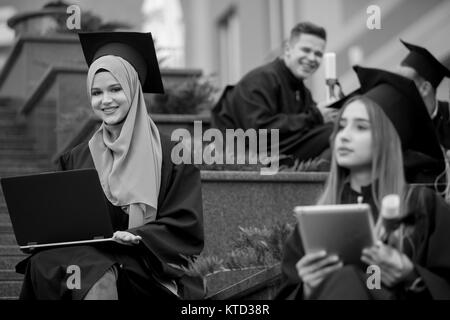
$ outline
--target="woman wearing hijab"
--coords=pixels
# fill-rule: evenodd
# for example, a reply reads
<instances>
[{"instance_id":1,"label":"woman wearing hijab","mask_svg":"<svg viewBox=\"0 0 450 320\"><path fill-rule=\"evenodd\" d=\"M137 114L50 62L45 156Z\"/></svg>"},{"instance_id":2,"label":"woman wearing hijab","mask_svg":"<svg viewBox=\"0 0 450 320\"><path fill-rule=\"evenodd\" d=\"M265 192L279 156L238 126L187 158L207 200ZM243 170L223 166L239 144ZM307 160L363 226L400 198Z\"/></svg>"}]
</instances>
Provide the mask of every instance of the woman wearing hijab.
<instances>
[{"instance_id":1,"label":"woman wearing hijab","mask_svg":"<svg viewBox=\"0 0 450 320\"><path fill-rule=\"evenodd\" d=\"M91 246L73 246L38 252L19 264L17 269L26 272L20 298L25 299L133 299L137 298L178 299L202 298L203 288L201 279L186 275L179 266L187 266L187 258L199 255L204 245L201 187L199 171L194 166L185 164L174 165L170 158L172 143L167 137L160 135L156 126L147 113L143 92L162 92L162 85L153 45L151 34L131 33L94 33L80 35L86 59L90 65L87 78L88 94L94 113L104 121L88 142L81 144L59 158L59 167L63 170L96 168L108 204L112 222L115 232L113 237L117 243L113 243ZM80 286L74 289L68 286L67 266L78 266L81 274Z\"/></svg>"},{"instance_id":2,"label":"woman wearing hijab","mask_svg":"<svg viewBox=\"0 0 450 320\"><path fill-rule=\"evenodd\" d=\"M450 208L441 197L428 187L408 185L405 175L405 158L413 154L439 161L442 157L437 139L422 101L412 81L382 70L357 67L356 71L361 82L361 89L356 95L339 103L342 107L331 138L332 154L331 171L324 191L318 201L321 205L344 204L362 202L368 203L377 226L377 244L361 251L360 260L367 266L374 265L379 267L381 288L371 288L366 282L371 274L359 266L344 263L338 255L332 252L305 252L298 225L286 241L282 262L283 284L277 297L281 299L425 299L450 299L450 251L448 245L450 241ZM399 195L400 205L398 215L389 221L391 233L384 233L388 226L379 213L382 198L391 194ZM415 172L423 172L424 167L415 166ZM352 235L342 234L347 237Z\"/></svg>"}]
</instances>

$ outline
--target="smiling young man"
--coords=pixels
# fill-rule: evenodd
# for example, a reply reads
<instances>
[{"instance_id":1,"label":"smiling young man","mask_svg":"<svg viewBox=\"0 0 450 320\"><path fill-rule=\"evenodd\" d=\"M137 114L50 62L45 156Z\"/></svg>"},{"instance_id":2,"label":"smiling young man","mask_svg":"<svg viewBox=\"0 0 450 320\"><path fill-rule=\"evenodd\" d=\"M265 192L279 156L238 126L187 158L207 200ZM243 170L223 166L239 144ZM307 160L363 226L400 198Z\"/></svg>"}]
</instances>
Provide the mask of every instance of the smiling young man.
<instances>
[{"instance_id":1,"label":"smiling young man","mask_svg":"<svg viewBox=\"0 0 450 320\"><path fill-rule=\"evenodd\" d=\"M321 156L329 146L329 139L332 129L332 124L324 124L324 118L313 99L310 91L305 86L303 81L310 77L319 67L326 47L326 32L324 28L308 22L300 22L292 29L290 37L285 46L283 56L267 64L254 69L244 76L234 87L228 85L213 111L213 126L217 127L222 130L229 129L279 129L279 154L291 155L295 158L305 160Z\"/></svg>"}]
</instances>

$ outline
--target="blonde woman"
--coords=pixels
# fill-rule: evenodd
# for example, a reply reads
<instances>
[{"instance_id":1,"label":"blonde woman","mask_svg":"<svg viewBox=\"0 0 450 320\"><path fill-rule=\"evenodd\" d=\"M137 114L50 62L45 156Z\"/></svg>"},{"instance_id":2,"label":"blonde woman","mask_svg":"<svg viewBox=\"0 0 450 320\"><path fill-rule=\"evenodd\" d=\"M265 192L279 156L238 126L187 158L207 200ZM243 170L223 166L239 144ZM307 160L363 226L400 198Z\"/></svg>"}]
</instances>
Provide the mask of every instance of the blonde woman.
<instances>
[{"instance_id":1,"label":"blonde woman","mask_svg":"<svg viewBox=\"0 0 450 320\"><path fill-rule=\"evenodd\" d=\"M368 265L380 266L382 290L370 290L366 284L367 273L357 266L343 264L337 255L329 254L325 251L305 254L297 226L286 242L282 266L284 283L277 297L283 299L450 299L450 232L450 209L442 198L429 188L408 185L404 176L405 156L432 160L438 156L439 144L428 123L419 127L420 115L426 115L426 110L418 98L413 82L381 70L357 68L358 77L362 80L360 94L346 100L341 110L331 138L332 156L331 172L324 191L317 204L336 204L364 202L370 204L375 221L381 225L379 211L382 198L389 194L398 194L401 200L399 216L395 219L397 240L386 243L379 242L373 247L364 249L361 253L361 261ZM428 145L420 144L410 130L419 129ZM422 160L422 165L426 166L427 162ZM419 167L413 167L417 171L421 171ZM365 79L371 79L369 85ZM380 239L384 235L377 233Z\"/></svg>"}]
</instances>

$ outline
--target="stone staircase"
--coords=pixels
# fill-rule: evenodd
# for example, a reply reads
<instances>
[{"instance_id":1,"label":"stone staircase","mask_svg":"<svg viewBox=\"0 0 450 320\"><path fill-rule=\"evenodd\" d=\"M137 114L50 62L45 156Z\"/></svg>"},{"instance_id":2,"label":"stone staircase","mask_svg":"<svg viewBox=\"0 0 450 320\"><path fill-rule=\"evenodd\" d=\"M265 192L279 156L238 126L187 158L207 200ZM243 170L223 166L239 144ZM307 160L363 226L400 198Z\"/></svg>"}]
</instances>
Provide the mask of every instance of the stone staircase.
<instances>
[{"instance_id":1,"label":"stone staircase","mask_svg":"<svg viewBox=\"0 0 450 320\"><path fill-rule=\"evenodd\" d=\"M16 110L13 105L9 105L4 102L0 102L0 178L46 171L50 168L50 166L47 155L37 154L34 150L34 139L26 134L26 127L20 124L16 119ZM25 256L18 248L12 227L11 222L1 188L0 189L0 300L7 299L17 299L20 291L23 276L14 272L14 268L17 262L23 259Z\"/></svg>"}]
</instances>

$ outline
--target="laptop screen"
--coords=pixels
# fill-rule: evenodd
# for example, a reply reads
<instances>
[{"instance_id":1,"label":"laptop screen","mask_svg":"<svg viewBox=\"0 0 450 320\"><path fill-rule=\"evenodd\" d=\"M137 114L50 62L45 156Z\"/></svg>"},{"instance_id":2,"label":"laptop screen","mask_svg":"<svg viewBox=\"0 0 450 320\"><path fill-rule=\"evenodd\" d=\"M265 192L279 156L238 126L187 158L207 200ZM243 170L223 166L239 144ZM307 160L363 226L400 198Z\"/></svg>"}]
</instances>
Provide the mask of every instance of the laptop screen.
<instances>
[{"instance_id":1,"label":"laptop screen","mask_svg":"<svg viewBox=\"0 0 450 320\"><path fill-rule=\"evenodd\" d=\"M5 178L1 179L1 184L17 242L21 246L87 240L112 237L113 229L109 214L107 201L100 184L97 171L93 169L77 170L45 173Z\"/></svg>"}]
</instances>

